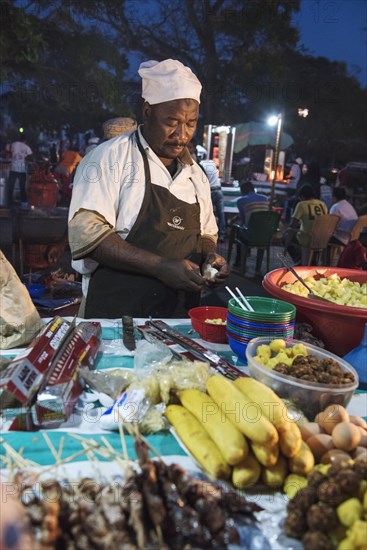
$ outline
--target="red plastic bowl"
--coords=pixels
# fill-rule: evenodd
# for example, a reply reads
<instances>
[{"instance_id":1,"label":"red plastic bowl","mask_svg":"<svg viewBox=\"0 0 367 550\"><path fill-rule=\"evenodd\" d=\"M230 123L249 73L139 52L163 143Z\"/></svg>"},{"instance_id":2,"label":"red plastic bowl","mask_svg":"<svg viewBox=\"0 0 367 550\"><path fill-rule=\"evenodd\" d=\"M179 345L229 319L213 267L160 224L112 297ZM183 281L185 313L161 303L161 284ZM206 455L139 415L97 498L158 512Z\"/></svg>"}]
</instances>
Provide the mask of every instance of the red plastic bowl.
<instances>
[{"instance_id":1,"label":"red plastic bowl","mask_svg":"<svg viewBox=\"0 0 367 550\"><path fill-rule=\"evenodd\" d=\"M212 306L201 306L190 309L188 313L191 319L191 322L193 327L203 340L214 343L227 343L226 325L220 325L205 323L205 320L210 319L216 319L220 318L222 321L226 321L227 313L227 308Z\"/></svg>"},{"instance_id":2,"label":"red plastic bowl","mask_svg":"<svg viewBox=\"0 0 367 550\"><path fill-rule=\"evenodd\" d=\"M319 301L290 293L282 289L283 284L296 282L295 276L285 268L280 268L267 273L263 280L263 287L272 295L277 298L291 303L296 306L297 313L296 317L298 321L310 323L314 329L313 334L324 342L326 349L342 357L359 344L363 336L364 327L367 322L367 309L351 307ZM332 267L309 266L301 266L293 268L303 278L320 274L326 277L336 273L340 278L344 278L361 283L366 282L367 275L365 271Z\"/></svg>"}]
</instances>

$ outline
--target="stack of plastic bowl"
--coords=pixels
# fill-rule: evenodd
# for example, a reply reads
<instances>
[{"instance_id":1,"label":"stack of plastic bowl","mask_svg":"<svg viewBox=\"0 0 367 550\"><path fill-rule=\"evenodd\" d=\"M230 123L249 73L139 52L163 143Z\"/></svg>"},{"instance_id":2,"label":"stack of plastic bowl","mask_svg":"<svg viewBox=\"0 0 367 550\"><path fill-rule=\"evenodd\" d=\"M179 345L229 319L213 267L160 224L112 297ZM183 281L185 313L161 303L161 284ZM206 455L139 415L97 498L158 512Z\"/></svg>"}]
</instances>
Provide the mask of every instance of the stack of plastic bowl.
<instances>
[{"instance_id":1,"label":"stack of plastic bowl","mask_svg":"<svg viewBox=\"0 0 367 550\"><path fill-rule=\"evenodd\" d=\"M251 296L247 296L246 299L254 311L243 310L234 299L230 299L228 303L227 326L227 335L229 344L233 352L238 356L241 361L246 362L246 350L248 342L253 338L262 337L267 337L273 339L279 338L288 341L292 340L294 332L296 309L293 305L287 302L271 298Z\"/></svg>"}]
</instances>

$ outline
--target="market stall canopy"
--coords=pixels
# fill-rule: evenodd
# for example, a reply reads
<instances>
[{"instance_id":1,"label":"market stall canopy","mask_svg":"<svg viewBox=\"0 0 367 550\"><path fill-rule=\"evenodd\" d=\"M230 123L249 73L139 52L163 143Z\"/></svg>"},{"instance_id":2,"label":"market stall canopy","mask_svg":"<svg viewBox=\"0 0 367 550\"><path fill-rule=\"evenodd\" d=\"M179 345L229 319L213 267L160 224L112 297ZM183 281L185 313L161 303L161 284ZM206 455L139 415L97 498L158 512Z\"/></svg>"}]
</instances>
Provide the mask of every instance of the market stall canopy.
<instances>
[{"instance_id":1,"label":"market stall canopy","mask_svg":"<svg viewBox=\"0 0 367 550\"><path fill-rule=\"evenodd\" d=\"M236 131L234 146L234 152L237 153L249 145L266 145L275 147L276 131L275 127L270 127L267 123L249 122L235 125ZM289 134L282 132L280 146L281 149L286 149L293 143L293 139Z\"/></svg>"}]
</instances>

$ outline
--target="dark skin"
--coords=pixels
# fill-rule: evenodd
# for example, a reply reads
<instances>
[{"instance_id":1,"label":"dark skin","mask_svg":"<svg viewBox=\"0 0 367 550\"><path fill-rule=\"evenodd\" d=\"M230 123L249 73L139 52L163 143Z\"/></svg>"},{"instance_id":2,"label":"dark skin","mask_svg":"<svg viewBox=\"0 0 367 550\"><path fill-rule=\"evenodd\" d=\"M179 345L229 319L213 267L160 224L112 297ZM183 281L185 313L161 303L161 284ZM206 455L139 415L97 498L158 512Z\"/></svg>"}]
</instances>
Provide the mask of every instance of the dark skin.
<instances>
[{"instance_id":1,"label":"dark skin","mask_svg":"<svg viewBox=\"0 0 367 550\"><path fill-rule=\"evenodd\" d=\"M153 276L172 288L181 289L191 292L199 292L204 285L212 286L223 282L229 275L228 265L224 258L215 253L215 243L209 239L202 238L202 251L206 258L203 267L204 272L208 264L216 268L218 272L214 280L209 282L201 275L199 266L190 260L174 260L162 257L139 248L123 240L115 233L105 238L101 243L90 255L95 260L101 264L113 268ZM195 132L198 118L199 106L197 101L190 99L180 99L154 105L145 102L143 106L143 135L150 146L168 170L173 170L178 157L189 142Z\"/></svg>"}]
</instances>

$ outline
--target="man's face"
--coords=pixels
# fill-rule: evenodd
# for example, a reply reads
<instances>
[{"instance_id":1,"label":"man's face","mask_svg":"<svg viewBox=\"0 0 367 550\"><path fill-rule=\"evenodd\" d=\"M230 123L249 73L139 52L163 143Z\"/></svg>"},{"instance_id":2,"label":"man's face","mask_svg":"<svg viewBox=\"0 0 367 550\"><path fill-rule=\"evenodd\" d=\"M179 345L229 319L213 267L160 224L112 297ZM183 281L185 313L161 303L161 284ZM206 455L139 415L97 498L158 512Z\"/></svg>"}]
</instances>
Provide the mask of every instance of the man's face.
<instances>
[{"instance_id":1,"label":"man's face","mask_svg":"<svg viewBox=\"0 0 367 550\"><path fill-rule=\"evenodd\" d=\"M197 101L190 99L180 99L152 105L146 102L143 108L143 116L144 120L143 135L153 150L165 165L169 165L178 156L182 153L183 149L190 141L196 129L199 109L199 105Z\"/></svg>"}]
</instances>

